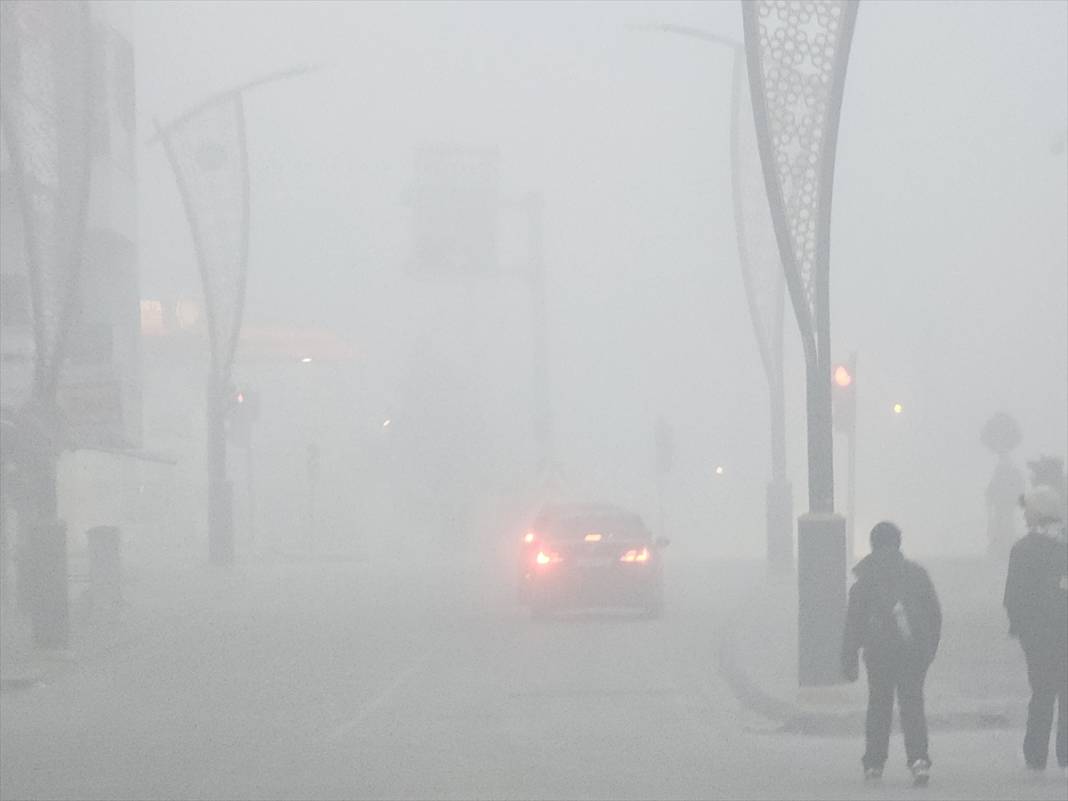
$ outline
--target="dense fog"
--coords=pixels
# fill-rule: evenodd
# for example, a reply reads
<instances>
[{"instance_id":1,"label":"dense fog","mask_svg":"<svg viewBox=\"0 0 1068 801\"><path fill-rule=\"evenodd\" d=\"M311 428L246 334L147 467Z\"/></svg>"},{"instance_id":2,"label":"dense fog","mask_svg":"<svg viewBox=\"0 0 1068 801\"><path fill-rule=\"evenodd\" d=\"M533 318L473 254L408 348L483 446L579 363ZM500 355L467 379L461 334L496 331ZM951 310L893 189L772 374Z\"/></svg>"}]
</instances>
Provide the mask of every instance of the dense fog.
<instances>
[{"instance_id":1,"label":"dense fog","mask_svg":"<svg viewBox=\"0 0 1068 801\"><path fill-rule=\"evenodd\" d=\"M762 543L747 531L768 479L767 391L744 299L731 211L729 133L730 51L698 41L632 29L643 23L669 22L742 38L737 4L177 4L137 10L139 119L169 118L207 94L293 65L318 65L318 71L251 92L246 97L253 210L246 322L287 321L330 327L356 348L351 370L370 397L348 410L350 425L374 427L405 404L401 388L419 342L428 342L471 391L460 402L493 475L523 474L530 430L520 425L529 396L530 319L522 220L503 207L498 215L500 260L489 281L425 283L407 277L413 256L410 202L417 148L441 144L495 148L503 200L544 193L550 387L560 464L577 496L624 500L646 513L655 509L653 428L660 415L676 429L678 467L666 482L670 518L723 553L760 554ZM914 549L934 552L983 550L984 488L995 461L977 439L982 424L998 410L1015 415L1024 433L1020 456L1063 455L1066 439L1065 160L1050 150L1065 121L1065 19L1059 4L869 3L861 9L846 83L836 173L830 273L834 358L858 353L858 518L863 527L889 515L917 534ZM142 295L198 291L195 257L167 161L159 147L139 149ZM803 362L790 307L786 309L788 466L800 507L805 481ZM360 457L315 414L293 421L324 441L324 458ZM265 417L277 399L264 395Z\"/></svg>"},{"instance_id":2,"label":"dense fog","mask_svg":"<svg viewBox=\"0 0 1068 801\"><path fill-rule=\"evenodd\" d=\"M833 396L834 512L822 550L798 544L798 520L810 507L809 406L803 333L779 266L748 296L736 193L764 191L764 177L739 165L756 151L749 97L742 2L327 2L323 0L67 0L91 19L90 189L75 252L68 360L47 387L38 284L52 227L32 224L33 158L56 121L58 162L77 101L41 118L21 109L33 69L77 55L34 51L26 0L4 17L6 61L3 152L4 372L2 797L7 798L804 798L900 797L907 781L896 727L884 785L861 787L867 684L849 675L852 567L876 546L873 525L895 521L904 555L925 565L940 600L941 651L924 665L932 760L907 731L911 777L935 798L1063 798L1065 772L1026 776L1019 746L1027 718L1028 668L1002 605L1010 546L1035 525L1036 504L1061 503L1040 533L1063 543L1068 410L1068 5L1036 0L865 0L856 12L833 157L829 266L830 367L849 370ZM786 486L773 475L774 397L754 327L753 306L774 310L781 291ZM627 603L556 603L552 573L611 569ZM60 412L43 429L66 433L49 460L20 455L48 391ZM850 5L787 2L769 12L815 19ZM772 222L747 208L740 222L775 256ZM775 492L787 491L785 558L774 556ZM883 781L868 725L867 780ZM93 362L95 331L106 330L107 355Z\"/></svg>"}]
</instances>

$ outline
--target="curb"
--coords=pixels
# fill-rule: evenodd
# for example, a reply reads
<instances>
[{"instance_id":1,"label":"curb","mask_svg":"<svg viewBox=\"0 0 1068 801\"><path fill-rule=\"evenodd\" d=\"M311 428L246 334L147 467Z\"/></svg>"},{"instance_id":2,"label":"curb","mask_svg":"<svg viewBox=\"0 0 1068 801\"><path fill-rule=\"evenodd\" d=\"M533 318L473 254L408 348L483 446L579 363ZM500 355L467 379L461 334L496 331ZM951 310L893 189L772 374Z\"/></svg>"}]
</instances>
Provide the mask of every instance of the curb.
<instances>
[{"instance_id":1,"label":"curb","mask_svg":"<svg viewBox=\"0 0 1068 801\"><path fill-rule=\"evenodd\" d=\"M771 731L780 733L832 737L852 737L863 734L867 709L855 708L838 711L823 711L807 708L769 693L750 678L750 674L740 663L737 652L737 631L743 627L747 618L745 611L754 607L748 599L736 607L729 619L733 621L715 632L713 646L717 670L726 682L735 696L744 706L778 725ZM985 704L986 710L962 709L928 713L928 729L932 731L958 731L1008 729L1021 725L1018 711L1009 708L1019 706L1021 701L992 701Z\"/></svg>"}]
</instances>

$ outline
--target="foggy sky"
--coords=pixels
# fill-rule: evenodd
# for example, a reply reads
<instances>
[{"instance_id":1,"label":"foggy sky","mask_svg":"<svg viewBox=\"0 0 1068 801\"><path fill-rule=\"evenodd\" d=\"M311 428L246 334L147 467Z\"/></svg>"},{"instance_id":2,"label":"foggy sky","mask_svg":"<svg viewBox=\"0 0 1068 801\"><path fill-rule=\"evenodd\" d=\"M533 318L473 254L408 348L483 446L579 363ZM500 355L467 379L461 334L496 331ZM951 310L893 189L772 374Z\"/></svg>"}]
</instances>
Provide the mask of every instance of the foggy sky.
<instances>
[{"instance_id":1,"label":"foggy sky","mask_svg":"<svg viewBox=\"0 0 1068 801\"><path fill-rule=\"evenodd\" d=\"M767 395L739 274L731 207L729 147L730 52L698 41L628 30L632 22L687 24L741 39L740 8L731 3L152 3L135 5L139 124L146 140L154 117L165 122L205 95L296 64L322 64L320 72L257 89L246 101L253 195L248 320L320 322L350 337L370 362L385 366L409 351L438 306L433 290L412 286L402 274L411 249L406 200L417 146L442 142L498 146L506 195L538 190L545 194L552 388L561 458L574 481L588 492L648 511L652 502L651 428L658 413L673 422L680 446L668 493L676 526L696 525L711 515L753 530L723 532L725 546L757 554L763 549L763 486L768 477ZM1053 2L867 2L858 12L840 128L831 247L832 335L836 358L859 352L859 529L887 516L901 521L912 551L983 547L982 493L994 463L978 442L978 427L998 409L1017 416L1025 433L1019 459L1065 453L1068 440L1068 159L1049 147L1068 119L1068 6ZM189 234L169 167L158 144L139 148L140 253L143 297L197 292L199 284ZM786 309L789 462L797 512L804 510L802 362L792 310ZM487 349L495 348L493 331L530 325L520 301L483 322ZM524 333L500 339L501 358L527 359ZM900 419L888 412L895 400L906 406Z\"/></svg>"}]
</instances>

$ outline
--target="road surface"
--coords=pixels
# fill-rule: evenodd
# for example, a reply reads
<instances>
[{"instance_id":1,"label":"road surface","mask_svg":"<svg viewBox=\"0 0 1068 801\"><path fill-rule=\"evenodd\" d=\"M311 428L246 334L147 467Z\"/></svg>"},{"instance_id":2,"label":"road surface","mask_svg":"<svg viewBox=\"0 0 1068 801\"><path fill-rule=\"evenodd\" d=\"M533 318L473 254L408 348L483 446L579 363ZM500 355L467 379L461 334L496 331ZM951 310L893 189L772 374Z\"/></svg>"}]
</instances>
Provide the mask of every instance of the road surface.
<instances>
[{"instance_id":1,"label":"road surface","mask_svg":"<svg viewBox=\"0 0 1068 801\"><path fill-rule=\"evenodd\" d=\"M1064 795L1064 776L1053 769L1042 779L1026 776L1018 761L1019 732L934 733L932 787L912 791L897 738L882 786L864 786L860 779L860 738L823 739L775 733L768 723L744 710L715 672L714 633L762 569L758 563L716 563L669 550L667 612L662 620L650 621L619 614L582 615L534 623L514 605L507 567L445 559L428 565L335 563L245 564L229 575L196 569L179 575L144 572L130 594L130 643L110 656L89 659L47 685L0 695L0 794L4 798L855 798L1060 798Z\"/></svg>"}]
</instances>

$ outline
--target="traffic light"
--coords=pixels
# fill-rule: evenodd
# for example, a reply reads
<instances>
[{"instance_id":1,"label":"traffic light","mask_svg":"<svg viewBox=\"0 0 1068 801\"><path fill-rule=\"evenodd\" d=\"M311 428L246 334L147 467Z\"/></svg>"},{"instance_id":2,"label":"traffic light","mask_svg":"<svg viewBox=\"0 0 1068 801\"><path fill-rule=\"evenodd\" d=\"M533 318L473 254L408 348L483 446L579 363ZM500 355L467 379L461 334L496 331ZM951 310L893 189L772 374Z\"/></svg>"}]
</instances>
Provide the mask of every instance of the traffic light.
<instances>
[{"instance_id":1,"label":"traffic light","mask_svg":"<svg viewBox=\"0 0 1068 801\"><path fill-rule=\"evenodd\" d=\"M259 418L259 396L255 391L245 388L235 388L230 393L227 418L227 428L230 439L235 445L247 447L250 438L252 424Z\"/></svg>"},{"instance_id":2,"label":"traffic light","mask_svg":"<svg viewBox=\"0 0 1068 801\"><path fill-rule=\"evenodd\" d=\"M834 363L831 374L833 419L835 429L852 437L855 430L856 414L856 381L855 360L851 359L847 362Z\"/></svg>"}]
</instances>

